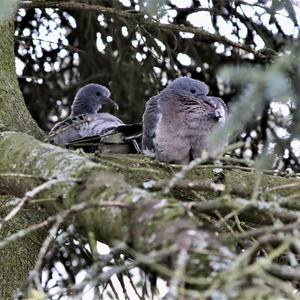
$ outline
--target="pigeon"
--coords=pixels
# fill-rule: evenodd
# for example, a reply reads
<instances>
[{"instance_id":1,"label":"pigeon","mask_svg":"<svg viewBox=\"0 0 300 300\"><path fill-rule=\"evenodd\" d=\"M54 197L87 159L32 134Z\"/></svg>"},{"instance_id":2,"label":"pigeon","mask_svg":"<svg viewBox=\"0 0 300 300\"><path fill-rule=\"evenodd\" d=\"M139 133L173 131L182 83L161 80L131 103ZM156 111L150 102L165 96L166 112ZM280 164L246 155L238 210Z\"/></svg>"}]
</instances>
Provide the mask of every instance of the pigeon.
<instances>
[{"instance_id":1,"label":"pigeon","mask_svg":"<svg viewBox=\"0 0 300 300\"><path fill-rule=\"evenodd\" d=\"M213 154L223 149L227 143L227 139L224 138L217 147L209 142L209 138L212 132L216 127L224 124L227 114L227 109L226 105L222 99L217 97L207 96L209 89L205 83L188 77L179 77L170 84L157 95L148 100L143 117L143 124L142 147L143 154L149 157L157 159L160 161L177 164L186 164L197 157L201 157L203 151Z\"/></svg>"},{"instance_id":2,"label":"pigeon","mask_svg":"<svg viewBox=\"0 0 300 300\"><path fill-rule=\"evenodd\" d=\"M70 116L55 125L51 130L49 134L48 140L54 144L61 145L73 148L84 148L89 152L94 152L102 149L103 144L110 144L114 145L123 144L133 144L134 152L139 152L139 146L135 140L138 134L130 135L130 126L125 124L118 118L109 113L99 112L103 105L108 105L118 110L118 104L111 99L110 98L110 91L104 86L97 84L88 84L78 90L71 108L71 112ZM122 151L119 146L117 152L126 152L124 147L120 147L123 149ZM107 146L104 151L100 151L105 153L114 152L108 150ZM113 138L109 138L113 135L117 135ZM134 128L136 133L137 128Z\"/></svg>"}]
</instances>

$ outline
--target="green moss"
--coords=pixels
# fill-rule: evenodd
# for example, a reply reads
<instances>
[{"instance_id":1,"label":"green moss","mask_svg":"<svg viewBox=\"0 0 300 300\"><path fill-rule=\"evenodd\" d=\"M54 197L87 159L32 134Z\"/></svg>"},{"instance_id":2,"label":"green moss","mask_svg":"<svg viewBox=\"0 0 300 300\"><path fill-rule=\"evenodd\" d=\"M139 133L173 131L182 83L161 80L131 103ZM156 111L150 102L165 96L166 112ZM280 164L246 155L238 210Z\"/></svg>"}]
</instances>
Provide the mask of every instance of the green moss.
<instances>
[{"instance_id":1,"label":"green moss","mask_svg":"<svg viewBox=\"0 0 300 300\"><path fill-rule=\"evenodd\" d=\"M111 244L117 239L135 246L135 250L146 253L154 249L161 249L161 245L170 245L181 229L194 228L196 222L186 215L184 207L180 201L189 197L194 200L200 199L192 191L186 190L174 189L173 194L168 196L158 193L149 193L138 188L144 181L153 180L169 180L182 167L165 164L150 160L138 155L130 156L111 155L95 158L99 163L92 162L88 159L73 152L57 147L41 143L32 137L25 134L10 132L1 132L0 137L0 151L5 154L0 161L0 169L5 172L25 173L44 177L49 180L57 178L66 180L52 188L48 195L55 196L62 196L62 201L51 206L57 211L70 208L73 204L91 201L118 201L129 204L130 208L108 207L91 208L80 213L68 221L77 225L82 231L94 233L96 239ZM244 191L251 195L258 174L236 170L224 170L225 184L233 191L244 182ZM201 165L188 173L186 179L197 180L214 180L213 166L205 166ZM276 186L297 181L298 180L266 175L263 178L263 185L271 187ZM204 192L198 192L207 199L215 197L215 193ZM290 191L279 190L287 195ZM202 264L205 268L205 259Z\"/></svg>"},{"instance_id":2,"label":"green moss","mask_svg":"<svg viewBox=\"0 0 300 300\"><path fill-rule=\"evenodd\" d=\"M19 88L15 70L14 40L14 23L11 18L9 21L0 23L0 51L1 55L0 66L0 116L1 130L7 129L30 133L40 139L44 137L44 134L33 119L27 109L23 97Z\"/></svg>"},{"instance_id":3,"label":"green moss","mask_svg":"<svg viewBox=\"0 0 300 300\"><path fill-rule=\"evenodd\" d=\"M41 229L43 230L36 231L25 237L12 243L7 247L1 250L0 251L0 299L12 299L13 294L27 278L30 270L34 268L35 261L43 241L47 234L47 228ZM11 234L12 234L33 224L38 223L47 218L48 214L48 211L40 207L32 206L27 208L23 208L18 214L1 229L0 234L0 240L4 239ZM10 209L9 210L5 204L13 198L0 196L0 218L4 217ZM33 213L34 210L37 213Z\"/></svg>"}]
</instances>

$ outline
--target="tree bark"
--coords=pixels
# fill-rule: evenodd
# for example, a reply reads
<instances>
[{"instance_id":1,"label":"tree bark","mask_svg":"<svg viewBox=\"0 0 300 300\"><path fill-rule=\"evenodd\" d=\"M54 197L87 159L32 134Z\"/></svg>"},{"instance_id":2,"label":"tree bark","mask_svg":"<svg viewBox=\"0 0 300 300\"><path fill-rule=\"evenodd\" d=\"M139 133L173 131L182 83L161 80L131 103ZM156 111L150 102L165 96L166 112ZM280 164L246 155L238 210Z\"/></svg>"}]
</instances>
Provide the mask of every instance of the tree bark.
<instances>
[{"instance_id":1,"label":"tree bark","mask_svg":"<svg viewBox=\"0 0 300 300\"><path fill-rule=\"evenodd\" d=\"M13 295L29 275L29 271L33 269L40 247L46 235L46 231L41 230L32 233L24 238L14 242L4 249L0 250L0 299L12 299ZM39 223L48 216L48 212L46 210L36 206L34 207L31 206L20 211L19 215L10 222L5 227L0 230L0 242L8 236L32 224ZM2 218L8 214L11 208L6 206L6 203L15 199L11 197L2 197L0 199L0 218Z\"/></svg>"},{"instance_id":2,"label":"tree bark","mask_svg":"<svg viewBox=\"0 0 300 300\"><path fill-rule=\"evenodd\" d=\"M7 186L6 193L19 195L29 190L32 186L52 180L58 181L48 189L43 190L36 197L57 199L41 206L47 211L57 213L70 209L82 204L87 208L73 219L68 218L68 222L73 222L83 234L92 233L96 239L111 245L117 240L124 242L136 252L146 254L154 250L161 251L167 246L175 247L176 251L167 261L164 256L160 262L168 267L174 267L173 262L181 248L194 243L200 243L205 235L215 246L219 243L210 231L197 229L197 219L188 216L184 201L193 199L195 216L202 213L213 214L216 209L224 213L229 212L233 209L244 210L240 217L241 221L249 220L257 224L269 224L271 220L270 213L285 223L295 221L300 215L299 211L286 209L284 205L277 207L270 205L266 208L266 203L261 201L250 201L240 197L250 194L255 187L257 174L253 172L247 172L239 170L224 170L225 184L231 193L239 196L233 198L225 191L223 196L212 190L198 190L191 187L187 189L179 185L174 188L172 192L166 195L159 192L151 193L141 188L143 182L151 180L168 180L178 171L178 167L156 162L140 156L102 156L95 159L97 163L90 160L71 151L40 142L31 136L22 133L2 132L0 136L0 151L4 154L0 159L0 168L6 175L0 176L0 186ZM300 183L298 179L290 179L278 176L262 175L263 187L271 189L289 184L294 185L276 190L277 199L292 194ZM215 176L211 166L199 166L188 173L186 178L192 180L215 180ZM207 259L202 259L199 263L205 265L197 271L193 265L189 271L196 275L201 275L206 267ZM245 188L234 188L238 183L245 182ZM19 189L9 189L14 186L19 186ZM111 203L116 203L116 207L111 208ZM27 206L29 210L31 205L29 200ZM20 176L8 176L12 173ZM209 201L203 202L203 196ZM188 232L194 232L191 237Z\"/></svg>"},{"instance_id":3,"label":"tree bark","mask_svg":"<svg viewBox=\"0 0 300 300\"><path fill-rule=\"evenodd\" d=\"M44 134L33 119L27 109L17 81L15 65L14 44L14 24L12 19L10 19L6 22L0 22L0 130L6 129L29 133L38 138L44 137Z\"/></svg>"},{"instance_id":4,"label":"tree bark","mask_svg":"<svg viewBox=\"0 0 300 300\"><path fill-rule=\"evenodd\" d=\"M37 125L30 115L26 107L21 93L19 88L15 70L14 41L14 33L13 18L5 22L0 22L0 131L9 129L28 133L38 138L44 137L44 133ZM23 239L11 244L9 247L0 251L0 299L11 299L13 293L28 276L29 271L33 268L38 252L46 234L45 229L30 235ZM40 221L45 218L47 211L35 207L31 207L21 212L10 224L0 231L0 241L9 235L29 225ZM8 199L0 197L0 218L4 217L8 211L8 208L4 206ZM0 194L4 193L3 186L0 185ZM6 159L5 155L1 154L2 159ZM0 166L0 174L4 171ZM13 159L10 163L13 165Z\"/></svg>"}]
</instances>

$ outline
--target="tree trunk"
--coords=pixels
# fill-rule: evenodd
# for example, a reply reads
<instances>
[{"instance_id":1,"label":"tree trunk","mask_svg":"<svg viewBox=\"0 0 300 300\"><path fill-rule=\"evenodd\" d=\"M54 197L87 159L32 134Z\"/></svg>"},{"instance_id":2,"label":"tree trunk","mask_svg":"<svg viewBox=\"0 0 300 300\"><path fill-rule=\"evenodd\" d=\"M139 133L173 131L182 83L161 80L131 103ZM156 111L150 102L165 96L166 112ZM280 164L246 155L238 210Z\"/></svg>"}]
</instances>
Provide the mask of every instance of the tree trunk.
<instances>
[{"instance_id":1,"label":"tree trunk","mask_svg":"<svg viewBox=\"0 0 300 300\"><path fill-rule=\"evenodd\" d=\"M42 138L44 134L31 117L26 107L21 93L18 84L15 71L14 40L14 36L13 19L6 22L0 23L0 131L6 129L29 133L38 138ZM11 244L9 247L0 251L0 299L10 299L13 293L28 276L29 271L33 268L35 261L41 245L45 237L46 231L43 230L30 235L23 239ZM22 212L0 232L0 240L17 231L29 225L40 221L46 217L46 211L31 207ZM4 205L9 199L9 198L0 197L0 218L4 217L10 209ZM0 185L0 193L1 195L4 191ZM2 159L6 159L5 155L1 154ZM0 167L0 174L5 170ZM10 163L13 165L13 159Z\"/></svg>"},{"instance_id":2,"label":"tree trunk","mask_svg":"<svg viewBox=\"0 0 300 300\"><path fill-rule=\"evenodd\" d=\"M44 134L30 115L26 107L21 93L19 88L15 70L14 41L14 30L13 21L11 18L9 21L0 23L0 130L6 129L26 132L38 138L42 138Z\"/></svg>"},{"instance_id":3,"label":"tree trunk","mask_svg":"<svg viewBox=\"0 0 300 300\"><path fill-rule=\"evenodd\" d=\"M40 247L46 235L46 230L40 230L29 235L24 238L14 242L4 249L0 250L0 299L11 299L13 295L29 275L29 271L33 269ZM10 222L4 228L0 230L0 241L5 239L8 236L32 224L39 223L48 216L48 212L44 209L32 206L21 210L20 214ZM0 218L4 218L11 209L11 207L6 207L6 203L14 199L10 197L1 197L0 199Z\"/></svg>"}]
</instances>

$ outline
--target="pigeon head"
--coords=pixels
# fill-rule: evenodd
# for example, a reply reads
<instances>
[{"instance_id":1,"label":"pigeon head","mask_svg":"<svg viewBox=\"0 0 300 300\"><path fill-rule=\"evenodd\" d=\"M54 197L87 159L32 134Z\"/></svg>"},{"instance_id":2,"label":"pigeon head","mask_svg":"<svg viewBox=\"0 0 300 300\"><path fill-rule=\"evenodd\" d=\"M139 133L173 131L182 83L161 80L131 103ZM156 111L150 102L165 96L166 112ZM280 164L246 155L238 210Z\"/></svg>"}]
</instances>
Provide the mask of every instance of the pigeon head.
<instances>
[{"instance_id":1,"label":"pigeon head","mask_svg":"<svg viewBox=\"0 0 300 300\"><path fill-rule=\"evenodd\" d=\"M208 94L209 90L208 86L204 83L198 80L193 79L188 77L179 77L170 84L166 89L171 90L181 95L188 96L197 97L195 98L200 97Z\"/></svg>"},{"instance_id":2,"label":"pigeon head","mask_svg":"<svg viewBox=\"0 0 300 300\"><path fill-rule=\"evenodd\" d=\"M74 116L91 113L96 113L104 105L109 105L118 110L118 106L116 102L109 98L111 93L107 88L101 85L97 84L88 84L81 88L80 88L75 97L72 107L72 111L71 115Z\"/></svg>"}]
</instances>

